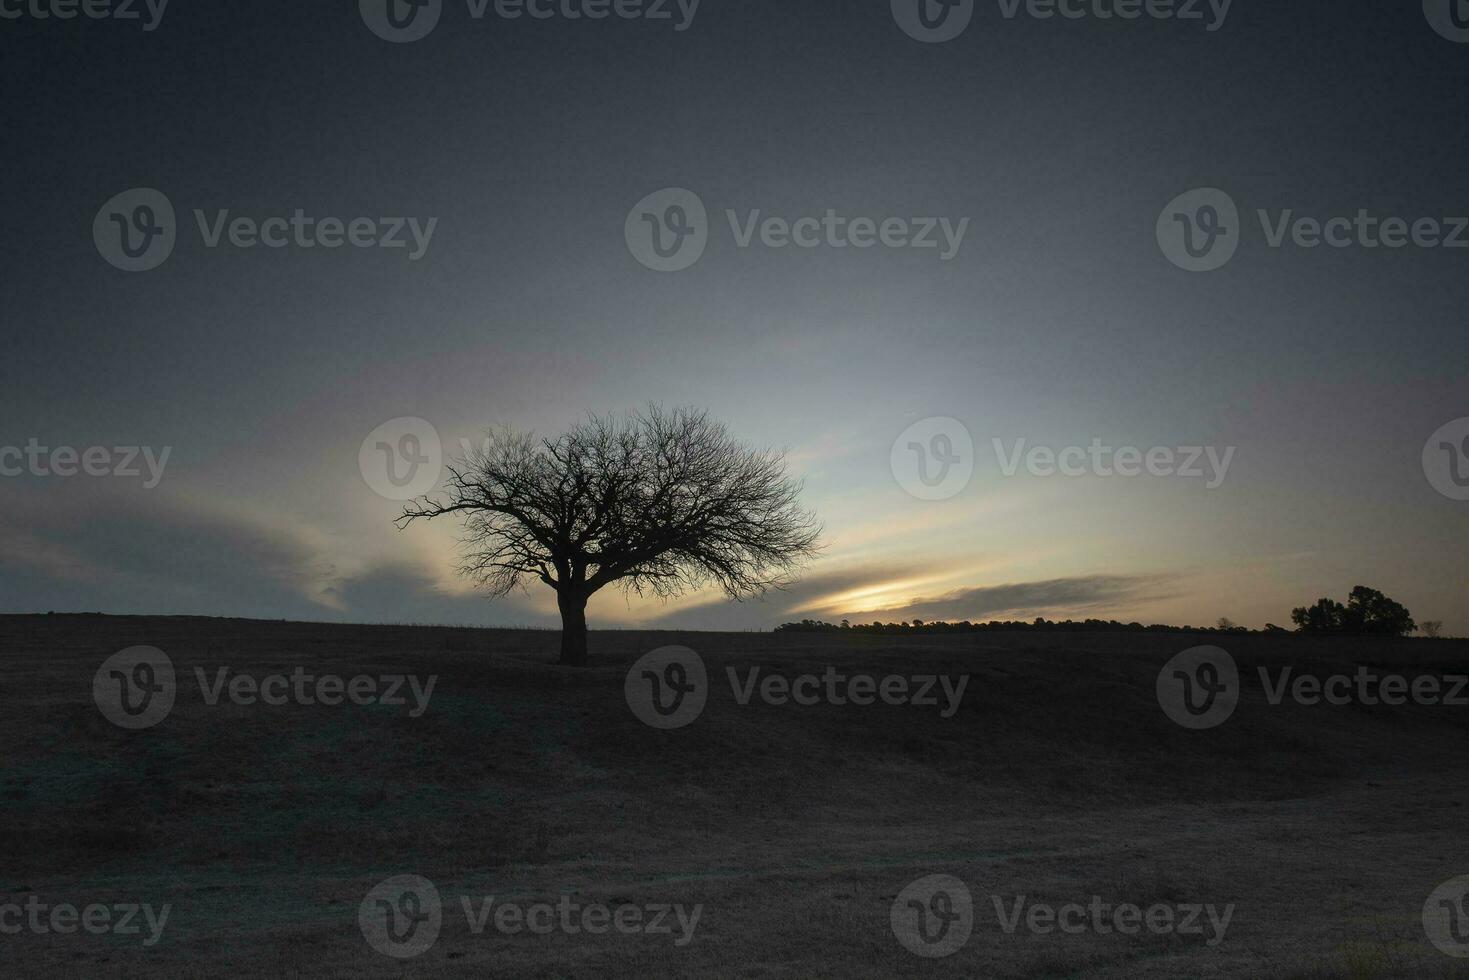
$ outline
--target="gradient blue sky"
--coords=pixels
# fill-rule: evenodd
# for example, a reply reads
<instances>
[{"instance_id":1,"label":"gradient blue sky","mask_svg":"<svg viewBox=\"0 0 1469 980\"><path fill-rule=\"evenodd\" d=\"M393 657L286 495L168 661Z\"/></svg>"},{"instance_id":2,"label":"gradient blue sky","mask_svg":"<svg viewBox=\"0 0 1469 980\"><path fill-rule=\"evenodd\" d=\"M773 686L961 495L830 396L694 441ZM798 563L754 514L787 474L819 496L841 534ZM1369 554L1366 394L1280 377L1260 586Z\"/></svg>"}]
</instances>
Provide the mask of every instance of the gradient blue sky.
<instances>
[{"instance_id":1,"label":"gradient blue sky","mask_svg":"<svg viewBox=\"0 0 1469 980\"><path fill-rule=\"evenodd\" d=\"M1237 4L1219 32L1177 22L1007 21L982 4L968 33L945 45L920 45L899 32L884 2L705 1L688 32L644 22L472 22L458 4L423 42L391 46L366 31L352 4L183 5L150 34L107 22L0 22L0 128L7 140L1 284L0 445L169 445L173 452L159 488L119 479L0 478L0 612L59 610L554 625L554 604L544 591L487 603L452 576L453 526L392 527L398 506L373 494L357 471L358 445L378 424L401 415L428 418L451 445L497 423L553 433L589 412L622 412L650 401L703 406L752 443L785 447L827 532L828 553L791 592L738 606L700 595L666 605L599 596L591 624L767 628L788 618L1011 618L1087 616L1181 623L1287 623L1290 607L1368 583L1464 633L1469 505L1435 493L1419 463L1429 433L1469 411L1466 251L1267 248L1253 210L1444 217L1469 213L1462 104L1469 50L1429 31L1418 5ZM191 229L163 268L130 276L105 264L91 242L92 216L113 194L138 185L164 190L187 224L190 210L439 217L431 252L414 264L398 252L205 249ZM723 226L725 208L774 214L969 217L963 252L947 264L928 252L737 249ZM1113 445L1237 447L1225 485L1206 491L1198 480L1003 477L990 442L1085 446L1095 437ZM1153 223L1173 196L1201 185L1226 189L1246 215L1246 238L1230 265L1210 274L1183 273L1160 254ZM708 204L717 232L699 264L675 275L644 270L622 241L628 208L665 186L690 187ZM931 415L963 419L980 451L972 484L947 502L915 500L892 477L888 450L907 425Z\"/></svg>"}]
</instances>

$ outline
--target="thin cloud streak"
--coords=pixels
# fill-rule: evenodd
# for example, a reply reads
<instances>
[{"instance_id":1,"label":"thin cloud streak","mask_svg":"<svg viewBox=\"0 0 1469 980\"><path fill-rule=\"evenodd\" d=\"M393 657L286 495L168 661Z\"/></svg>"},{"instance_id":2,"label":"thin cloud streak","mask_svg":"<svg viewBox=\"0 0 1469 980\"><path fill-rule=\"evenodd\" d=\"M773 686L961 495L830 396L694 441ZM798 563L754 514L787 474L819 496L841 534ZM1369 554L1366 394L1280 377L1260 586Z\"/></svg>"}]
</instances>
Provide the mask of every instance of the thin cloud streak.
<instances>
[{"instance_id":1,"label":"thin cloud streak","mask_svg":"<svg viewBox=\"0 0 1469 980\"><path fill-rule=\"evenodd\" d=\"M927 620L978 621L997 618L1064 617L1098 613L1176 597L1176 578L1160 575L1127 576L1115 575L1096 575L960 589L940 596L915 598L904 605L882 609L850 612L842 617L857 622L919 618Z\"/></svg>"}]
</instances>

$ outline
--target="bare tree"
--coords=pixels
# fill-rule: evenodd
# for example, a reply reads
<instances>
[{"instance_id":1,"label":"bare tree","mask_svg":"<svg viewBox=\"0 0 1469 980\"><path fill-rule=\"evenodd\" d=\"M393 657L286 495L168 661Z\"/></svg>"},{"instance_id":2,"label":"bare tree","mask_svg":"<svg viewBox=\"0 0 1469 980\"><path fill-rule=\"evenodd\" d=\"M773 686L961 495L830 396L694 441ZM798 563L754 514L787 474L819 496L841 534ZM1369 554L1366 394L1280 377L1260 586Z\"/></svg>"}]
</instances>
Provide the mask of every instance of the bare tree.
<instances>
[{"instance_id":1,"label":"bare tree","mask_svg":"<svg viewBox=\"0 0 1469 980\"><path fill-rule=\"evenodd\" d=\"M1441 621L1431 620L1420 623L1418 627L1419 631L1427 638L1439 638L1442 632L1443 622Z\"/></svg>"},{"instance_id":2,"label":"bare tree","mask_svg":"<svg viewBox=\"0 0 1469 980\"><path fill-rule=\"evenodd\" d=\"M477 582L491 597L502 596L536 578L556 591L562 621L561 664L587 664L586 604L591 595L614 582L630 593L670 598L713 583L735 600L789 585L802 565L818 553L819 525L798 503L801 485L787 476L784 456L771 450L758 451L738 441L700 410L652 408L620 419L591 417L554 440L504 429L490 433L483 446L451 464L443 491L411 502L397 520L400 529L416 520L463 514L461 573Z\"/></svg>"}]
</instances>

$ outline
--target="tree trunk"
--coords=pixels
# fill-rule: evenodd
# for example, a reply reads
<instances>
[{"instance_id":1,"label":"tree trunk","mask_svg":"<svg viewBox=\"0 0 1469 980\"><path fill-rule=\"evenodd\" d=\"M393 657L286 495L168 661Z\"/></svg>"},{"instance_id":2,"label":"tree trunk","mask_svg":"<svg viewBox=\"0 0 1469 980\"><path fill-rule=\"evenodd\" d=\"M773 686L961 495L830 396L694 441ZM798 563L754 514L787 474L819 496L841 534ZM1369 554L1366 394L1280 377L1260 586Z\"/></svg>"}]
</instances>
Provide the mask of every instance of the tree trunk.
<instances>
[{"instance_id":1,"label":"tree trunk","mask_svg":"<svg viewBox=\"0 0 1469 980\"><path fill-rule=\"evenodd\" d=\"M588 659L586 610L587 596L569 590L558 593L558 604L563 624L561 640L560 665L583 667L588 665Z\"/></svg>"}]
</instances>

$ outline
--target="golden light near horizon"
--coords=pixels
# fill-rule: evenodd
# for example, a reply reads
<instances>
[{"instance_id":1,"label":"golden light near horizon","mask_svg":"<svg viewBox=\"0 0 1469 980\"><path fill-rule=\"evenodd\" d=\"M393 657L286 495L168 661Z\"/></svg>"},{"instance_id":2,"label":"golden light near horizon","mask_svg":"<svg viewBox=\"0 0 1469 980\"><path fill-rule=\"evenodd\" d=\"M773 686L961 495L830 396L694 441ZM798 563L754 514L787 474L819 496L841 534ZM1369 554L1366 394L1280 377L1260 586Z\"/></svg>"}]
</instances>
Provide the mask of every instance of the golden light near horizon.
<instances>
[{"instance_id":1,"label":"golden light near horizon","mask_svg":"<svg viewBox=\"0 0 1469 980\"><path fill-rule=\"evenodd\" d=\"M868 612L880 612L887 609L900 608L912 601L917 593L913 591L951 577L950 576L913 576L881 582L828 594L793 608L794 613L817 612L833 615L857 611Z\"/></svg>"}]
</instances>

